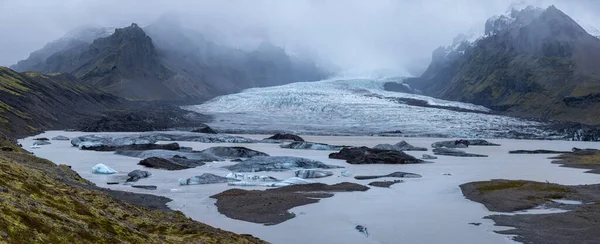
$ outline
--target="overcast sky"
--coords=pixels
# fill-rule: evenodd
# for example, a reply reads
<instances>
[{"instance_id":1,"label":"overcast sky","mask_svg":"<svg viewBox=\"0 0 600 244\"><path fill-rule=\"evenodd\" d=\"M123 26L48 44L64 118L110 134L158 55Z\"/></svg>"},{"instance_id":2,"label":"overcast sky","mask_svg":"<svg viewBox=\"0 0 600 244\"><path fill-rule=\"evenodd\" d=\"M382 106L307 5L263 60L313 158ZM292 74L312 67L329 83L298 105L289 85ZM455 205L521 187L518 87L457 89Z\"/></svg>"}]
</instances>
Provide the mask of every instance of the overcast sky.
<instances>
[{"instance_id":1,"label":"overcast sky","mask_svg":"<svg viewBox=\"0 0 600 244\"><path fill-rule=\"evenodd\" d=\"M142 27L149 24L165 13L180 15L188 27L204 30L210 29L228 37L231 43L242 40L246 33L259 33L274 42L296 52L300 50L308 50L351 72L362 73L377 70L389 70L403 75L406 70L425 62L436 47L451 44L453 37L460 33L483 32L483 24L488 17L506 12L514 2L524 2L542 7L555 5L588 28L600 22L600 1L590 0L530 0L522 1L500 0L273 0L217 0L213 1L177 0L162 1L150 0L0 0L0 65L7 66L27 57L29 53L42 47L45 43L59 38L72 29L82 25L94 25L120 27L136 22Z\"/></svg>"}]
</instances>

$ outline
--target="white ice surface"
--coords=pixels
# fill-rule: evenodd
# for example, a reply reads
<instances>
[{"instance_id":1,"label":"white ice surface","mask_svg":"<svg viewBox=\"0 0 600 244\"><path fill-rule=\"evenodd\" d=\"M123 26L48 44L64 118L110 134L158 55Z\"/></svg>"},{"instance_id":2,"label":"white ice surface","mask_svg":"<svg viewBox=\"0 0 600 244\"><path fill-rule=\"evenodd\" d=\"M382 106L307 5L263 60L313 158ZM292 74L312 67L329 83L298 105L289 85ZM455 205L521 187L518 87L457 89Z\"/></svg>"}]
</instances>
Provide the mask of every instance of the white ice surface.
<instances>
[{"instance_id":1,"label":"white ice surface","mask_svg":"<svg viewBox=\"0 0 600 244\"><path fill-rule=\"evenodd\" d=\"M600 183L600 175L585 173L583 169L566 168L550 163L549 155L528 155L508 154L509 150L532 149L569 150L573 147L586 148L600 148L600 143L583 142L515 140L490 140L503 145L499 147L470 147L465 151L489 155L489 158L465 158L441 156L434 163L409 165L350 165L341 160L329 159L327 151L283 149L277 144L218 144L222 146L242 146L280 156L298 156L347 167L333 170L334 176L313 180L330 184L346 181L355 182L366 185L370 180L362 181L340 176L342 171L348 170L354 175L377 175L400 171L422 174L422 178L404 179L404 183L396 184L389 188L372 188L365 192L336 193L334 197L325 199L318 203L298 207L291 210L298 216L276 226L268 226L230 219L218 213L210 196L233 187L222 184L179 186L178 179L208 173L225 176L229 172L220 166L233 164L229 162L213 162L201 167L178 171L168 171L146 168L153 176L140 180L137 184L158 186L157 190L152 191L134 188L126 185L106 185L112 177L121 177L135 169L143 169L137 165L139 159L116 155L109 152L82 151L70 145L69 141L56 141L32 151L38 156L49 159L58 164L68 164L83 177L102 187L119 190L160 195L174 199L167 206L181 211L191 218L220 228L238 233L248 233L274 243L404 243L419 244L442 243L489 244L512 243L509 236L499 235L492 231L506 228L494 226L492 221L482 218L493 213L480 204L465 199L458 185L468 182L495 179L521 179L564 184L589 184ZM430 148L430 144L438 139L428 138L351 137L302 136L309 141L340 145L371 146L382 143L392 144L405 140L413 145ZM120 173L111 176L92 174L90 168L98 163L108 164ZM51 131L34 137L52 137L62 134L71 138L87 133ZM283 179L294 177L294 171L284 172L263 172L259 173ZM200 150L216 145L193 142L179 142L183 145ZM368 238L354 229L357 224L366 226L371 234ZM34 142L31 137L20 141L26 149ZM423 152L407 152L419 158ZM246 137L259 139L267 136L251 135ZM262 187L244 187L244 189L265 189ZM468 225L472 222L481 222L480 226ZM451 176L441 175L450 172Z\"/></svg>"},{"instance_id":2,"label":"white ice surface","mask_svg":"<svg viewBox=\"0 0 600 244\"><path fill-rule=\"evenodd\" d=\"M405 93L384 91L383 86L389 80L356 79L352 80L328 80L316 82L302 82L272 87L248 89L236 94L221 96L200 105L183 107L187 109L215 116L214 122L208 124L217 129L236 132L269 133L277 130L292 131L303 134L334 135L368 135L388 131L401 130L405 135L422 136L479 137L493 137L502 136L511 130L528 133L540 134L542 132L534 127L541 123L514 118L488 114L461 112L428 107L411 106L394 100L396 98L406 98L424 101L430 105L452 107L480 111L489 111L486 107L465 103L447 101L425 96Z\"/></svg>"}]
</instances>

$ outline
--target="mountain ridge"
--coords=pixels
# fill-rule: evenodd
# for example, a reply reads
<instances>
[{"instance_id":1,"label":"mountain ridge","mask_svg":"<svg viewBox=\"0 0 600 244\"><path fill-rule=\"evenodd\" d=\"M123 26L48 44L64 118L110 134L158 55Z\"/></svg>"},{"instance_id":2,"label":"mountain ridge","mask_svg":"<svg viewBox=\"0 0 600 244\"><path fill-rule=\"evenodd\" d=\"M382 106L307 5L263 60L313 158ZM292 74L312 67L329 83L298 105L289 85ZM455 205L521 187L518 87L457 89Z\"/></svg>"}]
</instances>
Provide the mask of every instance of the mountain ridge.
<instances>
[{"instance_id":1,"label":"mountain ridge","mask_svg":"<svg viewBox=\"0 0 600 244\"><path fill-rule=\"evenodd\" d=\"M465 43L464 50L445 52L441 48L435 51L430 65L421 77L407 79L406 83L428 95L445 99L473 103L491 108L495 110L518 116L592 124L600 124L600 119L589 111L600 111L600 104L595 98L600 92L600 39L589 34L571 18L555 7L551 6L544 10L538 10L531 8L511 12L511 17L502 17L490 20L486 24L486 35L473 43ZM495 21L502 24L491 23Z\"/></svg>"},{"instance_id":2,"label":"mountain ridge","mask_svg":"<svg viewBox=\"0 0 600 244\"><path fill-rule=\"evenodd\" d=\"M255 50L247 51L221 46L208 40L201 34L185 29L178 24L163 19L142 29L135 23L128 27L116 29L111 35L97 38L88 45L84 42L56 49L46 48L45 53L56 51L47 57L31 55L28 59L20 61L15 67L18 72L31 70L47 74L57 72L70 73L84 81L112 94L131 100L188 101L204 101L215 96L237 92L247 88L286 84L291 82L321 80L329 74L310 62L304 62L293 58L280 48L265 42Z\"/></svg>"}]
</instances>

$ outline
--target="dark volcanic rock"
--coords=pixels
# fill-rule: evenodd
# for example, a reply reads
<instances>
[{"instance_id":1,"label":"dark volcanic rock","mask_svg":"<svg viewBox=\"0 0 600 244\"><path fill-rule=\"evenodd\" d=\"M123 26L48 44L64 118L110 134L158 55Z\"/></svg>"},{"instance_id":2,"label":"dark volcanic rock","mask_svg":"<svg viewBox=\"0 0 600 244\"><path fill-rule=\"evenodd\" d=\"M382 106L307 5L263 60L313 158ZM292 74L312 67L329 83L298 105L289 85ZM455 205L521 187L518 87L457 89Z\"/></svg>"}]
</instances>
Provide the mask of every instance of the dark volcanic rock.
<instances>
[{"instance_id":1,"label":"dark volcanic rock","mask_svg":"<svg viewBox=\"0 0 600 244\"><path fill-rule=\"evenodd\" d=\"M35 138L32 140L43 141L49 141L49 139L44 137L40 138Z\"/></svg>"},{"instance_id":2,"label":"dark volcanic rock","mask_svg":"<svg viewBox=\"0 0 600 244\"><path fill-rule=\"evenodd\" d=\"M390 150L372 149L367 147L357 147L353 148L345 148L336 153L329 154L329 158L340 159L344 160L351 164L406 164L423 163L424 161L416 158L412 156L400 151Z\"/></svg>"},{"instance_id":3,"label":"dark volcanic rock","mask_svg":"<svg viewBox=\"0 0 600 244\"><path fill-rule=\"evenodd\" d=\"M455 156L458 157L489 157L486 155L474 154L465 152L465 151L452 148L435 148L431 151L433 151L435 155Z\"/></svg>"},{"instance_id":4,"label":"dark volcanic rock","mask_svg":"<svg viewBox=\"0 0 600 244\"><path fill-rule=\"evenodd\" d=\"M250 191L239 189L231 189L210 197L217 199L216 205L220 213L225 215L230 218L256 223L268 225L273 225L278 224L295 217L295 214L287 211L295 207L319 202L319 198L332 197L332 194L318 193L314 192L336 192L365 191L370 188L353 183L344 182L332 186L320 183L286 186L278 188L261 191L255 190Z\"/></svg>"},{"instance_id":5,"label":"dark volcanic rock","mask_svg":"<svg viewBox=\"0 0 600 244\"><path fill-rule=\"evenodd\" d=\"M258 151L254 150L244 147L211 147L200 152L205 153L207 153L212 154L216 156L227 158L247 158L259 156L269 156L268 154Z\"/></svg>"},{"instance_id":6,"label":"dark volcanic rock","mask_svg":"<svg viewBox=\"0 0 600 244\"><path fill-rule=\"evenodd\" d=\"M52 140L57 140L66 141L70 140L69 138L65 136L59 135L60 136L53 137Z\"/></svg>"},{"instance_id":7,"label":"dark volcanic rock","mask_svg":"<svg viewBox=\"0 0 600 244\"><path fill-rule=\"evenodd\" d=\"M192 131L193 132L199 133L214 134L219 134L210 127L208 126L204 126L206 127L199 128Z\"/></svg>"},{"instance_id":8,"label":"dark volcanic rock","mask_svg":"<svg viewBox=\"0 0 600 244\"><path fill-rule=\"evenodd\" d=\"M536 150L513 150L508 152L511 154L555 154L570 153L570 151L558 151L550 150L538 149Z\"/></svg>"},{"instance_id":9,"label":"dark volcanic rock","mask_svg":"<svg viewBox=\"0 0 600 244\"><path fill-rule=\"evenodd\" d=\"M209 184L222 183L226 183L235 181L239 181L239 180L220 176L208 173L205 173L199 176L194 176L187 179L180 179L179 181L180 185L192 185Z\"/></svg>"},{"instance_id":10,"label":"dark volcanic rock","mask_svg":"<svg viewBox=\"0 0 600 244\"><path fill-rule=\"evenodd\" d=\"M304 141L304 139L299 136L292 134L286 133L284 134L278 133L266 139L279 140L287 140L300 141Z\"/></svg>"},{"instance_id":11,"label":"dark volcanic rock","mask_svg":"<svg viewBox=\"0 0 600 244\"><path fill-rule=\"evenodd\" d=\"M374 148L376 149L387 150L406 151L427 151L427 148L420 147L416 147L412 145L405 141L400 141L400 142L393 145L389 144L380 144L375 146Z\"/></svg>"},{"instance_id":12,"label":"dark volcanic rock","mask_svg":"<svg viewBox=\"0 0 600 244\"><path fill-rule=\"evenodd\" d=\"M146 178L152 175L151 173L147 171L135 170L127 174L127 175L129 178L125 181L130 182L136 182L140 179L142 178Z\"/></svg>"},{"instance_id":13,"label":"dark volcanic rock","mask_svg":"<svg viewBox=\"0 0 600 244\"><path fill-rule=\"evenodd\" d=\"M171 170L181 170L186 169L193 168L170 160L168 159L155 157L152 157L141 160L138 164L138 165L147 166L145 167Z\"/></svg>"},{"instance_id":14,"label":"dark volcanic rock","mask_svg":"<svg viewBox=\"0 0 600 244\"><path fill-rule=\"evenodd\" d=\"M139 188L149 190L156 190L157 188L157 186L151 185L132 185L132 187L137 188Z\"/></svg>"},{"instance_id":15,"label":"dark volcanic rock","mask_svg":"<svg viewBox=\"0 0 600 244\"><path fill-rule=\"evenodd\" d=\"M375 181L368 184L368 185L377 187L388 188L392 185L404 182L401 180L395 180L393 181Z\"/></svg>"},{"instance_id":16,"label":"dark volcanic rock","mask_svg":"<svg viewBox=\"0 0 600 244\"><path fill-rule=\"evenodd\" d=\"M91 117L81 121L77 126L77 130L87 132L133 132L160 131L175 128L182 128L197 127L211 118L205 115L181 109L177 106L169 105L150 105L140 104L132 108L128 108L117 110L109 110L104 112L101 116Z\"/></svg>"},{"instance_id":17,"label":"dark volcanic rock","mask_svg":"<svg viewBox=\"0 0 600 244\"><path fill-rule=\"evenodd\" d=\"M338 166L328 165L318 161L298 157L280 156L259 156L257 157L253 157L243 161L237 164L225 167L226 168L234 172L247 172L270 171L281 171L288 170L296 168L309 169L313 169L320 168L324 169L339 168L343 168Z\"/></svg>"},{"instance_id":18,"label":"dark volcanic rock","mask_svg":"<svg viewBox=\"0 0 600 244\"><path fill-rule=\"evenodd\" d=\"M450 148L465 148L471 146L501 146L498 144L492 143L488 141L480 139L458 139L460 140L448 141L444 141L436 142L431 145L434 148L439 148L443 147Z\"/></svg>"},{"instance_id":19,"label":"dark volcanic rock","mask_svg":"<svg viewBox=\"0 0 600 244\"><path fill-rule=\"evenodd\" d=\"M301 178L305 179L312 178L321 178L331 176L333 175L333 172L329 171L315 170L299 170L295 171L295 176Z\"/></svg>"},{"instance_id":20,"label":"dark volcanic rock","mask_svg":"<svg viewBox=\"0 0 600 244\"><path fill-rule=\"evenodd\" d=\"M302 149L323 150L329 150L336 151L345 148L345 146L339 146L331 145L320 143L308 142L300 141L297 141L287 144L280 145L281 148L298 149Z\"/></svg>"},{"instance_id":21,"label":"dark volcanic rock","mask_svg":"<svg viewBox=\"0 0 600 244\"><path fill-rule=\"evenodd\" d=\"M137 150L141 151L148 150L179 150L180 148L179 143L170 143L166 144L141 144L123 145L119 146L101 145L88 145L90 146L82 145L81 144L80 149L84 150L101 151L106 151L129 150Z\"/></svg>"},{"instance_id":22,"label":"dark volcanic rock","mask_svg":"<svg viewBox=\"0 0 600 244\"><path fill-rule=\"evenodd\" d=\"M385 177L394 178L418 178L422 177L421 175L412 173L402 172L395 172L385 175L365 176L355 176L354 178L358 180L364 180L382 178L387 178Z\"/></svg>"}]
</instances>

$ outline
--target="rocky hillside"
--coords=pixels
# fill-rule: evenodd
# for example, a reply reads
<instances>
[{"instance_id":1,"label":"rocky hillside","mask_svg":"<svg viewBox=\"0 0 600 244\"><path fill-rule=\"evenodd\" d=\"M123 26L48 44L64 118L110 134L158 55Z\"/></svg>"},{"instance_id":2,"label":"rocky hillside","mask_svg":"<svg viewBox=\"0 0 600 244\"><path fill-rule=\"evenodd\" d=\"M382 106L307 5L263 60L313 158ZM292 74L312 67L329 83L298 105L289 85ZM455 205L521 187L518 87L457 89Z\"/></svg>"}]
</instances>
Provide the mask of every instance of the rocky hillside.
<instances>
[{"instance_id":1,"label":"rocky hillside","mask_svg":"<svg viewBox=\"0 0 600 244\"><path fill-rule=\"evenodd\" d=\"M85 117L98 115L99 111L122 104L123 100L85 84L71 75L65 74L52 74L44 75L39 73L29 72L19 73L5 67L0 67L0 132L12 137L28 135L47 129L66 128L73 128L78 119Z\"/></svg>"},{"instance_id":2,"label":"rocky hillside","mask_svg":"<svg viewBox=\"0 0 600 244\"><path fill-rule=\"evenodd\" d=\"M97 187L79 176L66 165L56 165L49 161L41 159L23 151L0 133L0 207L0 243L7 243L264 243L260 240L249 235L239 235L211 227L188 218L180 212L171 211L164 204L170 200L162 197L109 190Z\"/></svg>"},{"instance_id":3,"label":"rocky hillside","mask_svg":"<svg viewBox=\"0 0 600 244\"><path fill-rule=\"evenodd\" d=\"M298 81L320 80L328 75L310 62L291 57L282 49L267 43L260 45L256 50L244 51L219 45L209 40L200 33L183 28L178 22L162 19L144 29L134 24L126 28L116 29L112 35L99 38L88 44L82 41L75 41L60 48L45 48L32 54L28 59L21 61L13 67L18 71L32 70L47 74L56 72L69 73L98 88L110 93L130 100L193 101L204 100L219 95L236 92L246 88L277 85ZM33 55L37 53L44 53L44 55Z\"/></svg>"},{"instance_id":4,"label":"rocky hillside","mask_svg":"<svg viewBox=\"0 0 600 244\"><path fill-rule=\"evenodd\" d=\"M600 39L589 34L571 18L554 6L545 9L529 7L522 10L514 10L509 14L489 19L486 24L486 35L473 42L459 39L450 47L437 49L433 54L431 63L423 75L406 81L410 86L419 90L425 94L446 99L474 103L513 115L600 125L600 84Z\"/></svg>"}]
</instances>

